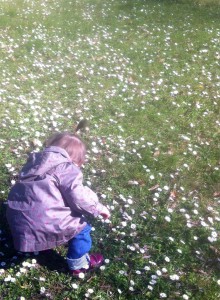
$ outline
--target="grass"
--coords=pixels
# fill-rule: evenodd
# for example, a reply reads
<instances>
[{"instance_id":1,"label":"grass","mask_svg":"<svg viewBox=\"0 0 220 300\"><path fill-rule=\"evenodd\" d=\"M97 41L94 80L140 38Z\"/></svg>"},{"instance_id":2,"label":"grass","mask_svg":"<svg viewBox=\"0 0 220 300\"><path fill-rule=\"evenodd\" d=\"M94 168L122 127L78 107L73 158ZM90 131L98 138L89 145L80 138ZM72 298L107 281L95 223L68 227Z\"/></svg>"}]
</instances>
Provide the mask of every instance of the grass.
<instances>
[{"instance_id":1,"label":"grass","mask_svg":"<svg viewBox=\"0 0 220 300\"><path fill-rule=\"evenodd\" d=\"M220 275L219 270L219 205L220 201L219 142L219 78L220 6L218 1L205 0L197 1L153 1L129 0L117 1L1 1L0 18L0 66L1 70L0 105L1 126L0 149L0 191L1 195L0 248L0 299L153 299L174 299L215 300L219 298ZM94 219L93 250L102 252L108 261L103 268L81 280L73 279L68 275L64 259L66 251L65 245L46 253L22 255L14 252L5 216L5 206L7 194L28 154L32 150L40 150L45 139L53 132L72 128L82 117L89 120L89 130L81 134L88 145L88 163L84 169L85 184L90 184L102 200L112 211L111 223L104 223Z\"/></svg>"}]
</instances>

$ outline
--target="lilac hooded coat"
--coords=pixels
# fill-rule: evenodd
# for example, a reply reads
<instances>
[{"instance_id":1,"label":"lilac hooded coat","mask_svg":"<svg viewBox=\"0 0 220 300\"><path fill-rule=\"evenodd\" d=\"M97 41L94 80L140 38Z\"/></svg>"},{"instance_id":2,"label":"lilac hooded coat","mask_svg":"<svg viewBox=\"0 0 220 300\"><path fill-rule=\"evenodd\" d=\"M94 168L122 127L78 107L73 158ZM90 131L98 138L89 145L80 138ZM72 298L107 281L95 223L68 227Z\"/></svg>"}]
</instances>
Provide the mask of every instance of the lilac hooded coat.
<instances>
[{"instance_id":1,"label":"lilac hooded coat","mask_svg":"<svg viewBox=\"0 0 220 300\"><path fill-rule=\"evenodd\" d=\"M83 214L89 214L97 217L104 207L99 201L96 194L90 189L82 184L83 177L79 168L71 162L71 159L65 150L59 147L51 146L38 153L32 153L20 173L18 182L13 186L8 196L7 219L12 233L15 249L24 252L40 251L55 247L68 241L82 230L87 224L84 218Z\"/></svg>"}]
</instances>

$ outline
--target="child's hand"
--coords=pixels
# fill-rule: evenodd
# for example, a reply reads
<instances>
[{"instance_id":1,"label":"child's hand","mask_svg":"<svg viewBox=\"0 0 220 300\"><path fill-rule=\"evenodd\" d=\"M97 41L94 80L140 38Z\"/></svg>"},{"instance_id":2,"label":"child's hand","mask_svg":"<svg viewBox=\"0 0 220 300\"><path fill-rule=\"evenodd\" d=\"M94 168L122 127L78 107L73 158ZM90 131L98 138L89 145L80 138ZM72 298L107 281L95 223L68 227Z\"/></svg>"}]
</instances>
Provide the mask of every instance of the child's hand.
<instances>
[{"instance_id":1,"label":"child's hand","mask_svg":"<svg viewBox=\"0 0 220 300\"><path fill-rule=\"evenodd\" d=\"M100 213L100 214L105 220L110 218L111 215L109 210L104 206L103 207L103 208L101 212Z\"/></svg>"}]
</instances>

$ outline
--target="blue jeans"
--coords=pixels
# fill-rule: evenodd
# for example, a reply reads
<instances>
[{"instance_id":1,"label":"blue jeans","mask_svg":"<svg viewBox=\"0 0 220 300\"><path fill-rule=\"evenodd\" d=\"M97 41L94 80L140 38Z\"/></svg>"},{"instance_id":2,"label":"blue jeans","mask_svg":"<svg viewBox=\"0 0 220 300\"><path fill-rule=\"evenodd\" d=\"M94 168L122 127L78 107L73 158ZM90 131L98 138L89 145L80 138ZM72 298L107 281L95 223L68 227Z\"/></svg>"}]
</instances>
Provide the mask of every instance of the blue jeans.
<instances>
[{"instance_id":1,"label":"blue jeans","mask_svg":"<svg viewBox=\"0 0 220 300\"><path fill-rule=\"evenodd\" d=\"M87 224L85 228L77 235L70 240L68 244L69 244L69 246L67 254L67 261L68 265L71 270L75 270L88 267L89 261L90 261L88 252L90 251L92 244L91 235L90 237L91 226Z\"/></svg>"}]
</instances>

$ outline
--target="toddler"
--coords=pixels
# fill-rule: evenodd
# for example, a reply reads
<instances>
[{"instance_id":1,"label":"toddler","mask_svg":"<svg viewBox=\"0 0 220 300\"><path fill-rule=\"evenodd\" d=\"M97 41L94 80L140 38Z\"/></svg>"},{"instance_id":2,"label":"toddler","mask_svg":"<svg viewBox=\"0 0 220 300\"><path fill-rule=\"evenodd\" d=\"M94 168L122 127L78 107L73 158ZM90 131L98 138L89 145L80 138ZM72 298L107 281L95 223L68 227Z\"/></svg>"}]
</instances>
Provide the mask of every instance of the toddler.
<instances>
[{"instance_id":1,"label":"toddler","mask_svg":"<svg viewBox=\"0 0 220 300\"><path fill-rule=\"evenodd\" d=\"M96 194L89 188L82 185L83 177L80 168L85 161L86 149L84 144L79 137L74 134L65 132L56 134L47 141L46 147L42 152L32 153L23 167L20 173L18 182L12 187L8 197L7 214L7 218L12 234L15 249L22 252L30 252L46 250L68 242L67 263L72 275L78 276L82 272L86 272L100 266L103 262L103 256L98 253L89 254L92 242L90 236L91 226L87 223L84 215L88 214L96 217L100 215L105 219L110 218L110 213L108 209L100 203Z\"/></svg>"}]
</instances>

